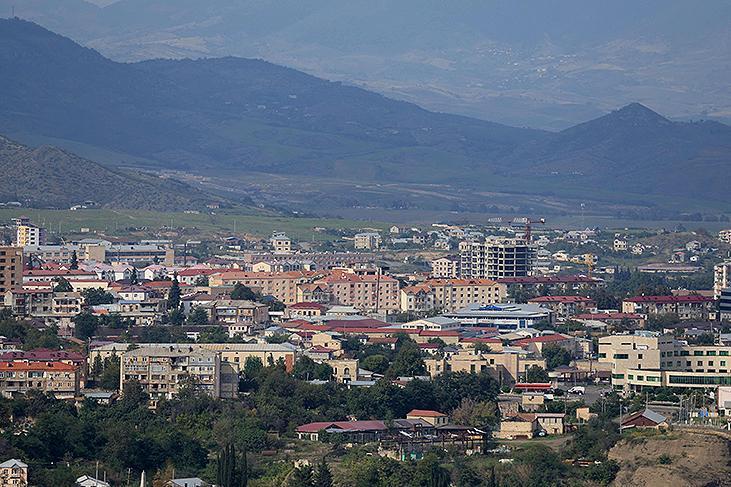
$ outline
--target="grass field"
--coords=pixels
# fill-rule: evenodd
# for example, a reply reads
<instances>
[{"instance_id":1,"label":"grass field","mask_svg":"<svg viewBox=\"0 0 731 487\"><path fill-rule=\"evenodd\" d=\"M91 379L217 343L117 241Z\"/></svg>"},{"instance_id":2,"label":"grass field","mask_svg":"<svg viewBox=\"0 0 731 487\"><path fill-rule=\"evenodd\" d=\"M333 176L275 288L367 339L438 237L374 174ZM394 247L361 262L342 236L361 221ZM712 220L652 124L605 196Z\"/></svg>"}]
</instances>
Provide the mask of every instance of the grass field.
<instances>
[{"instance_id":1,"label":"grass field","mask_svg":"<svg viewBox=\"0 0 731 487\"><path fill-rule=\"evenodd\" d=\"M0 224L10 224L12 219L22 215L28 216L33 222L47 229L50 234L62 235L79 234L82 228L88 228L90 232L119 236L143 234L153 236L172 231L190 238L232 234L245 234L267 238L273 231L283 231L296 240L324 240L331 239L332 235L315 231L314 227L357 230L363 228L385 229L389 224L383 223L331 218L327 219L284 217L264 211L258 212L254 210L217 210L211 213L189 214L178 212L160 212L133 210L91 209L72 211L68 210L18 209L0 209Z\"/></svg>"}]
</instances>

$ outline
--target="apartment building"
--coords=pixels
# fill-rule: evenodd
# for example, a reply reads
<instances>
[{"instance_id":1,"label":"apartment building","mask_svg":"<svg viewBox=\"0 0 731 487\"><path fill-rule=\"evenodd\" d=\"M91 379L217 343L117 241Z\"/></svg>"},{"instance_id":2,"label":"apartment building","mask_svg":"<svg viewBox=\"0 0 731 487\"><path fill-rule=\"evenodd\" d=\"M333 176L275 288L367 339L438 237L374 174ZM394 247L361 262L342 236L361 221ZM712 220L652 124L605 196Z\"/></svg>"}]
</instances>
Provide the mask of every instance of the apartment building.
<instances>
[{"instance_id":1,"label":"apartment building","mask_svg":"<svg viewBox=\"0 0 731 487\"><path fill-rule=\"evenodd\" d=\"M22 286L23 280L22 274L23 270L23 251L21 247L0 246L0 294L4 294L8 291L16 289Z\"/></svg>"},{"instance_id":2,"label":"apartment building","mask_svg":"<svg viewBox=\"0 0 731 487\"><path fill-rule=\"evenodd\" d=\"M709 319L709 315L715 311L715 301L712 297L697 295L673 295L669 296L638 296L625 299L622 304L622 311L625 313L635 313L652 315L665 314L677 314L680 320L705 320Z\"/></svg>"},{"instance_id":3,"label":"apartment building","mask_svg":"<svg viewBox=\"0 0 731 487\"><path fill-rule=\"evenodd\" d=\"M723 289L731 288L731 261L726 261L715 265L714 268L714 298L719 299Z\"/></svg>"},{"instance_id":4,"label":"apartment building","mask_svg":"<svg viewBox=\"0 0 731 487\"><path fill-rule=\"evenodd\" d=\"M291 253L292 249L292 244L291 239L287 237L285 233L279 232L275 232L270 239L270 244L272 248L275 253Z\"/></svg>"},{"instance_id":5,"label":"apartment building","mask_svg":"<svg viewBox=\"0 0 731 487\"><path fill-rule=\"evenodd\" d=\"M459 256L446 256L431 261L431 277L436 278L440 278L453 279L459 277L459 268L460 260Z\"/></svg>"},{"instance_id":6,"label":"apartment building","mask_svg":"<svg viewBox=\"0 0 731 487\"><path fill-rule=\"evenodd\" d=\"M208 314L210 322L219 323L228 325L244 323L248 323L253 326L265 323L269 320L269 309L267 305L246 300L217 299L200 305Z\"/></svg>"},{"instance_id":7,"label":"apartment building","mask_svg":"<svg viewBox=\"0 0 731 487\"><path fill-rule=\"evenodd\" d=\"M535 248L523 239L490 238L480 242L464 241L459 244L460 258L460 276L464 278L483 279L493 279L528 276L532 273L535 256Z\"/></svg>"},{"instance_id":8,"label":"apartment building","mask_svg":"<svg viewBox=\"0 0 731 487\"><path fill-rule=\"evenodd\" d=\"M49 361L15 360L2 360L0 364L0 393L3 397L10 398L25 394L29 391L35 390L50 394L60 399L72 398L76 396L79 390L80 382L80 367L59 360Z\"/></svg>"},{"instance_id":9,"label":"apartment building","mask_svg":"<svg viewBox=\"0 0 731 487\"><path fill-rule=\"evenodd\" d=\"M731 229L725 229L718 232L718 239L723 242L731 244Z\"/></svg>"},{"instance_id":10,"label":"apartment building","mask_svg":"<svg viewBox=\"0 0 731 487\"><path fill-rule=\"evenodd\" d=\"M719 302L719 315L720 320L725 321L731 321L731 288L727 288L722 290L720 295Z\"/></svg>"},{"instance_id":11,"label":"apartment building","mask_svg":"<svg viewBox=\"0 0 731 487\"><path fill-rule=\"evenodd\" d=\"M295 347L289 344L249 343L198 343L188 344L166 343L143 343L137 344L140 349L172 349L181 351L200 350L212 352L219 356L221 363L231 367L237 373L242 370L248 358L255 358L260 360L264 366L272 365L280 361L284 363L286 369L291 372L295 361ZM120 356L129 350L130 344L126 343L109 343L90 349L87 360L91 367L98 356L101 361L114 356Z\"/></svg>"},{"instance_id":12,"label":"apartment building","mask_svg":"<svg viewBox=\"0 0 731 487\"><path fill-rule=\"evenodd\" d=\"M298 302L298 295L297 291L298 285L306 283L314 276L314 272L304 271L298 271L278 273L258 272L226 271L209 275L209 285L212 287L231 287L239 283L258 290L263 295L270 295L287 305Z\"/></svg>"},{"instance_id":13,"label":"apartment building","mask_svg":"<svg viewBox=\"0 0 731 487\"><path fill-rule=\"evenodd\" d=\"M380 248L382 242L382 238L380 234L375 232L366 232L354 235L354 246L356 250L376 250Z\"/></svg>"},{"instance_id":14,"label":"apartment building","mask_svg":"<svg viewBox=\"0 0 731 487\"><path fill-rule=\"evenodd\" d=\"M221 397L221 360L219 354L212 351L180 345L172 345L165 346L143 347L125 352L120 357L120 391L124 390L125 385L132 381L137 381L149 395L153 406L161 399L171 399L186 385L191 385L197 390L205 393L215 398Z\"/></svg>"},{"instance_id":15,"label":"apartment building","mask_svg":"<svg viewBox=\"0 0 731 487\"><path fill-rule=\"evenodd\" d=\"M488 279L431 279L420 284L402 289L400 295L401 311L409 311L413 312L439 310L446 312L451 312L474 304L487 305L500 303L507 297L506 286Z\"/></svg>"},{"instance_id":16,"label":"apartment building","mask_svg":"<svg viewBox=\"0 0 731 487\"><path fill-rule=\"evenodd\" d=\"M720 385L731 385L731 347L718 345L690 345L686 342L677 340L671 335L662 335L650 332L635 332L635 335L616 335L599 338L599 362L612 364L612 384L615 389L640 390L644 387L673 387L714 388Z\"/></svg>"},{"instance_id":17,"label":"apartment building","mask_svg":"<svg viewBox=\"0 0 731 487\"><path fill-rule=\"evenodd\" d=\"M53 284L46 286L34 286L24 290L20 288L4 292L4 305L12 310L14 315L20 317L26 317L44 315L51 313L53 294Z\"/></svg>"},{"instance_id":18,"label":"apartment building","mask_svg":"<svg viewBox=\"0 0 731 487\"><path fill-rule=\"evenodd\" d=\"M300 286L298 293L298 302L323 302L323 304L335 304L353 307L363 311L386 312L396 311L400 310L399 287L399 281L389 276L381 274L380 270L333 270L323 277L316 280L307 286Z\"/></svg>"},{"instance_id":19,"label":"apartment building","mask_svg":"<svg viewBox=\"0 0 731 487\"><path fill-rule=\"evenodd\" d=\"M470 350L464 350L459 353L443 357L425 359L426 368L429 375L435 377L445 372L461 372L476 373L487 372L502 384L519 382L524 379L528 369L533 366L537 366L546 369L546 360L524 351L494 352L481 353Z\"/></svg>"},{"instance_id":20,"label":"apartment building","mask_svg":"<svg viewBox=\"0 0 731 487\"><path fill-rule=\"evenodd\" d=\"M104 261L111 263L115 263L134 264L138 263L143 264L159 263L166 266L175 266L175 254L174 249L171 245L161 244L113 244L108 246L104 250Z\"/></svg>"},{"instance_id":21,"label":"apartment building","mask_svg":"<svg viewBox=\"0 0 731 487\"><path fill-rule=\"evenodd\" d=\"M509 277L496 280L502 284L506 285L508 294L517 291L522 291L536 295L564 294L570 292L582 293L605 286L605 281L600 278L592 277L581 275L565 275L561 276L547 276Z\"/></svg>"},{"instance_id":22,"label":"apartment building","mask_svg":"<svg viewBox=\"0 0 731 487\"><path fill-rule=\"evenodd\" d=\"M15 244L19 247L44 245L45 241L45 230L31 223L27 217L21 217L15 220L16 226L16 233Z\"/></svg>"}]
</instances>

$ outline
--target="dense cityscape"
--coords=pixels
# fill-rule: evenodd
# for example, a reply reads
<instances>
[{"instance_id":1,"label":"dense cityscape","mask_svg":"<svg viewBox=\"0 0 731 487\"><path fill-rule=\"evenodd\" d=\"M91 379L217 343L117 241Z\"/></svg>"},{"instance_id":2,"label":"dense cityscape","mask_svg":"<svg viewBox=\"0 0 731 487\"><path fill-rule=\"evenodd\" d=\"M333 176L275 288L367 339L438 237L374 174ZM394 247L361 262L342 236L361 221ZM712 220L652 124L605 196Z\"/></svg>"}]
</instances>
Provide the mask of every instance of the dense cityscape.
<instances>
[{"instance_id":1,"label":"dense cityscape","mask_svg":"<svg viewBox=\"0 0 731 487\"><path fill-rule=\"evenodd\" d=\"M180 244L175 238L131 239L79 229L62 236L20 216L5 226L6 246L1 248L3 308L0 394L6 432L4 451L15 454L0 466L3 482L92 485L121 485L144 474L158 485L214 485L227 475L240 485L359 485L367 478L384 484L450 485L552 485L563 478L605 485L623 473L615 444L624 436L653 442L647 432L714 430L722 437L731 400L731 261L728 229L713 235L704 230L561 230L529 218L495 219L486 225L434 225L347 231L317 243L293 240L281 231L264 238L232 233ZM440 464L450 458L450 470Z\"/></svg>"},{"instance_id":2,"label":"dense cityscape","mask_svg":"<svg viewBox=\"0 0 731 487\"><path fill-rule=\"evenodd\" d=\"M731 2L724 0L0 0L0 487L731 487Z\"/></svg>"}]
</instances>

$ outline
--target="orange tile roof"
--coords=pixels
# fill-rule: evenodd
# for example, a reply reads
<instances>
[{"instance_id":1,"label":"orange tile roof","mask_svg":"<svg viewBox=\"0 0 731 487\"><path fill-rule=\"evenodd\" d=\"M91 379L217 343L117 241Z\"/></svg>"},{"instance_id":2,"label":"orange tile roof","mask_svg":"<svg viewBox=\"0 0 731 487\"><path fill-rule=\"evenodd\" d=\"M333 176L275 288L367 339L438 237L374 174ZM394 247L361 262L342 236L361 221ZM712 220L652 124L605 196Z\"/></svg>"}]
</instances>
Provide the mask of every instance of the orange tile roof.
<instances>
[{"instance_id":1,"label":"orange tile roof","mask_svg":"<svg viewBox=\"0 0 731 487\"><path fill-rule=\"evenodd\" d=\"M23 362L5 361L0 363L0 371L41 371L48 370L62 372L72 372L76 370L76 366L69 364L55 361L51 362Z\"/></svg>"}]
</instances>

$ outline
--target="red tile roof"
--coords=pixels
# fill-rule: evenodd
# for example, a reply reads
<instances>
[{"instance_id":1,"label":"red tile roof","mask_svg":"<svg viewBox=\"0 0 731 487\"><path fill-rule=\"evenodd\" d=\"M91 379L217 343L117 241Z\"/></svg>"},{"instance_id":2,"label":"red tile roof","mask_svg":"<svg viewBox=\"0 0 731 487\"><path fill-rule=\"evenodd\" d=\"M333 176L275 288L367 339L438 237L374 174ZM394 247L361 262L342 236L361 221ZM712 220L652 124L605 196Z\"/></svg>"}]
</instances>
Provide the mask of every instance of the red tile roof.
<instances>
[{"instance_id":1,"label":"red tile roof","mask_svg":"<svg viewBox=\"0 0 731 487\"><path fill-rule=\"evenodd\" d=\"M59 372L72 372L77 370L77 366L66 363L57 361L44 362L38 361L32 361L28 362L22 361L17 362L13 361L2 361L0 364L0 371L40 371L49 370Z\"/></svg>"}]
</instances>

